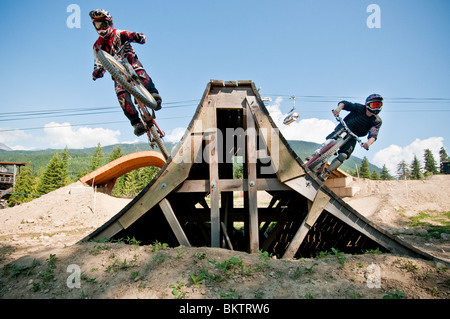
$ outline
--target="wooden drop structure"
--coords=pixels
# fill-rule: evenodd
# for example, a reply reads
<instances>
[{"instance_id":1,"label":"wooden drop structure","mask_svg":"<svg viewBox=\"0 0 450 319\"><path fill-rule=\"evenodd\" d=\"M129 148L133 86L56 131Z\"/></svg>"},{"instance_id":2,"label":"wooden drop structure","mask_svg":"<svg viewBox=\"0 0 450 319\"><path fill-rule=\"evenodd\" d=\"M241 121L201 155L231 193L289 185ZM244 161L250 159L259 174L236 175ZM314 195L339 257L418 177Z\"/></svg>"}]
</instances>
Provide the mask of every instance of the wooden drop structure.
<instances>
[{"instance_id":1,"label":"wooden drop structure","mask_svg":"<svg viewBox=\"0 0 450 319\"><path fill-rule=\"evenodd\" d=\"M249 81L227 81L211 80L207 86L193 118L183 137L164 166L144 190L116 215L84 239L113 239L133 237L145 244L152 244L156 241L166 243L173 247L180 245L218 247L255 253L259 250L267 251L280 258L310 257L321 251L328 251L334 248L347 253L362 253L367 250L376 249L408 256L429 259L434 257L398 239L371 222L348 205L310 172L290 147L272 120L253 82ZM266 203L258 201L263 191L269 194L270 201ZM234 177L234 170L242 163L242 176Z\"/></svg>"}]
</instances>

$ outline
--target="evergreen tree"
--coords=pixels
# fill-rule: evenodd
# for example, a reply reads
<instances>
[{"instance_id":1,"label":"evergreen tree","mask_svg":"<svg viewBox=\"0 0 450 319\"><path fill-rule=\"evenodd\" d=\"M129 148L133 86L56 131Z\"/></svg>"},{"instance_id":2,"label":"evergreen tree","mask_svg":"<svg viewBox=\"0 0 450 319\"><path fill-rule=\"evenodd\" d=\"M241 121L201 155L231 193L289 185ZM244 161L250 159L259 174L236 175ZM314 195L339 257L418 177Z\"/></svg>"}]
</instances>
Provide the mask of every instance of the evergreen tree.
<instances>
[{"instance_id":1,"label":"evergreen tree","mask_svg":"<svg viewBox=\"0 0 450 319\"><path fill-rule=\"evenodd\" d=\"M411 171L410 175L411 179L416 180L422 179L423 177L423 175L421 171L421 165L416 155L415 154L413 162L411 164Z\"/></svg>"},{"instance_id":2,"label":"evergreen tree","mask_svg":"<svg viewBox=\"0 0 450 319\"><path fill-rule=\"evenodd\" d=\"M124 154L120 145L116 147L115 147L110 155L108 159L108 162L111 162L123 156Z\"/></svg>"},{"instance_id":3,"label":"evergreen tree","mask_svg":"<svg viewBox=\"0 0 450 319\"><path fill-rule=\"evenodd\" d=\"M111 193L112 196L115 196L120 197L125 196L124 190L125 186L125 178L126 174L121 176L116 180L116 182Z\"/></svg>"},{"instance_id":4,"label":"evergreen tree","mask_svg":"<svg viewBox=\"0 0 450 319\"><path fill-rule=\"evenodd\" d=\"M384 164L381 172L380 177L383 180L392 180L393 178L390 174L388 169L387 168L385 164Z\"/></svg>"},{"instance_id":5,"label":"evergreen tree","mask_svg":"<svg viewBox=\"0 0 450 319\"><path fill-rule=\"evenodd\" d=\"M99 142L98 144L94 151L91 161L90 169L93 171L99 168L103 165L103 162L104 154L101 146Z\"/></svg>"},{"instance_id":6,"label":"evergreen tree","mask_svg":"<svg viewBox=\"0 0 450 319\"><path fill-rule=\"evenodd\" d=\"M359 174L361 178L370 178L371 174L370 173L369 166L369 162L367 158L368 157L364 157L361 163L361 166L359 170Z\"/></svg>"},{"instance_id":7,"label":"evergreen tree","mask_svg":"<svg viewBox=\"0 0 450 319\"><path fill-rule=\"evenodd\" d=\"M70 157L67 146L66 146L64 150L62 151L61 156L61 178L63 182L63 186L70 184L71 180L69 175L69 171L68 169L69 165Z\"/></svg>"},{"instance_id":8,"label":"evergreen tree","mask_svg":"<svg viewBox=\"0 0 450 319\"><path fill-rule=\"evenodd\" d=\"M27 163L29 164L23 167L19 176L16 181L13 194L11 194L8 200L8 205L12 206L23 203L28 202L36 198L35 194L36 194L37 179L32 170L31 163Z\"/></svg>"},{"instance_id":9,"label":"evergreen tree","mask_svg":"<svg viewBox=\"0 0 450 319\"><path fill-rule=\"evenodd\" d=\"M427 175L431 175L436 174L438 173L438 169L436 165L436 162L432 153L430 149L426 149L424 155L424 170Z\"/></svg>"},{"instance_id":10,"label":"evergreen tree","mask_svg":"<svg viewBox=\"0 0 450 319\"><path fill-rule=\"evenodd\" d=\"M375 180L379 180L381 179L380 176L376 170L374 169L371 175L370 179Z\"/></svg>"},{"instance_id":11,"label":"evergreen tree","mask_svg":"<svg viewBox=\"0 0 450 319\"><path fill-rule=\"evenodd\" d=\"M398 179L408 179L410 174L410 171L408 166L404 159L397 165L397 173Z\"/></svg>"},{"instance_id":12,"label":"evergreen tree","mask_svg":"<svg viewBox=\"0 0 450 319\"><path fill-rule=\"evenodd\" d=\"M446 162L450 161L450 159L444 147L441 147L440 151L439 149L440 161L440 173L444 173L443 170L443 163Z\"/></svg>"},{"instance_id":13,"label":"evergreen tree","mask_svg":"<svg viewBox=\"0 0 450 319\"><path fill-rule=\"evenodd\" d=\"M57 151L56 151L51 159L48 163L39 181L37 188L37 192L40 194L45 194L61 187L64 186L62 167L63 167L62 162Z\"/></svg>"},{"instance_id":14,"label":"evergreen tree","mask_svg":"<svg viewBox=\"0 0 450 319\"><path fill-rule=\"evenodd\" d=\"M140 169L139 170L138 191L141 192L150 182L159 171L160 169L157 167L144 167Z\"/></svg>"},{"instance_id":15,"label":"evergreen tree","mask_svg":"<svg viewBox=\"0 0 450 319\"><path fill-rule=\"evenodd\" d=\"M135 197L139 192L139 174L138 170L134 170L124 175L125 177L124 183L123 194L125 196Z\"/></svg>"}]
</instances>

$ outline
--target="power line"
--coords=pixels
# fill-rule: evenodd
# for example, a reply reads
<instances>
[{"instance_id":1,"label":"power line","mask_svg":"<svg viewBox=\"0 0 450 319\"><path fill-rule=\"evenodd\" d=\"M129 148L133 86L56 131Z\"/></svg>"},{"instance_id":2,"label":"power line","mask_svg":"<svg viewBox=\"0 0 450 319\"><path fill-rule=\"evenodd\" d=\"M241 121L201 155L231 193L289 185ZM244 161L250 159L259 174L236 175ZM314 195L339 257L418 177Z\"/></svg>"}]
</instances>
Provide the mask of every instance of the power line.
<instances>
[{"instance_id":1,"label":"power line","mask_svg":"<svg viewBox=\"0 0 450 319\"><path fill-rule=\"evenodd\" d=\"M49 129L54 129L64 127L75 127L88 126L99 125L114 124L125 123L129 123L129 121L125 120L121 121L101 122L92 123L76 124L64 124L52 126L47 126L33 127L17 129L0 129L0 133L5 132L9 132L19 130L24 131L28 130ZM183 118L191 118L191 116L179 116L175 117L163 118L158 118L158 120L167 120Z\"/></svg>"},{"instance_id":2,"label":"power line","mask_svg":"<svg viewBox=\"0 0 450 319\"><path fill-rule=\"evenodd\" d=\"M50 110L30 111L14 112L10 112L5 115L9 117L7 117L0 115L0 122L5 121L30 120L29 119L64 117L70 116L95 115L101 114L122 112L119 105L114 107L105 107L83 108L74 108L64 109ZM165 103L163 107L164 109L168 109L186 107L195 106L195 104L186 104L186 102L194 102L200 100L189 100L187 101L173 102ZM23 117L18 115L28 115ZM185 104L176 105L180 103L184 103Z\"/></svg>"},{"instance_id":3,"label":"power line","mask_svg":"<svg viewBox=\"0 0 450 319\"><path fill-rule=\"evenodd\" d=\"M383 99L392 103L412 103L410 102L419 103L426 103L433 102L448 103L450 102L450 98L436 97L387 97ZM355 99L365 99L365 97L347 96L336 96L314 95L299 95L295 94L296 99L307 99L312 102L328 102L330 101L335 102L336 100ZM264 96L277 97L290 97L294 94L281 94L267 93L269 94L260 94Z\"/></svg>"}]
</instances>

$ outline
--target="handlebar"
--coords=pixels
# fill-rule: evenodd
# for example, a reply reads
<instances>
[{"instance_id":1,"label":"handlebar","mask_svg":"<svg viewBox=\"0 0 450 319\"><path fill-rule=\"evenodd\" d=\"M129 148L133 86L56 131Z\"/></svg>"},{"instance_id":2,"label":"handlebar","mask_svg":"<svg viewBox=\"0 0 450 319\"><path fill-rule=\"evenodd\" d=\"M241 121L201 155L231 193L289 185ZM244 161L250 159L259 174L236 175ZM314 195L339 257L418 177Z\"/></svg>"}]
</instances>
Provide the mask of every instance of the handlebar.
<instances>
[{"instance_id":1,"label":"handlebar","mask_svg":"<svg viewBox=\"0 0 450 319\"><path fill-rule=\"evenodd\" d=\"M114 55L115 58L119 58L117 57L123 58L122 53L122 52L126 46L127 45L131 42L128 40L123 43L123 44Z\"/></svg>"},{"instance_id":2,"label":"handlebar","mask_svg":"<svg viewBox=\"0 0 450 319\"><path fill-rule=\"evenodd\" d=\"M360 138L350 130L345 122L339 115L335 115L336 120L342 125L348 134L355 138L358 143L362 146L364 144ZM334 116L334 113L333 114Z\"/></svg>"}]
</instances>

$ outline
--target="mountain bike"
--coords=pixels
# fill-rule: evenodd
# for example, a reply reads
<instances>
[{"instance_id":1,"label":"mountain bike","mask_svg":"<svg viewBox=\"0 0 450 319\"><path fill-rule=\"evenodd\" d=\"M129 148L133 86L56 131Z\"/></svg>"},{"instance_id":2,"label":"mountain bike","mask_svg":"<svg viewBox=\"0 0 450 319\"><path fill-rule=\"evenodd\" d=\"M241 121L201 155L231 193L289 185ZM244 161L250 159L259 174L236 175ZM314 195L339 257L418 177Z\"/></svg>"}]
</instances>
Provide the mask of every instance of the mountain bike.
<instances>
[{"instance_id":1,"label":"mountain bike","mask_svg":"<svg viewBox=\"0 0 450 319\"><path fill-rule=\"evenodd\" d=\"M312 155L306 163L305 165L315 174L320 177L324 171L329 158L334 155L337 155L338 150L347 142L352 138L356 138L355 139L362 147L363 143L359 137L350 130L344 120L339 116L335 116L336 120L340 123L341 127L331 138L326 140Z\"/></svg>"},{"instance_id":2,"label":"mountain bike","mask_svg":"<svg viewBox=\"0 0 450 319\"><path fill-rule=\"evenodd\" d=\"M125 55L125 47L130 44L127 40L119 49L114 56L103 50L99 50L95 53L103 66L119 84L133 96L138 109L140 119L146 131L151 146L153 149L156 143L158 147L167 161L170 156L163 143L162 139L165 135L163 131L160 129L155 120L155 109L157 105L155 100L142 83L132 66L128 61Z\"/></svg>"}]
</instances>

